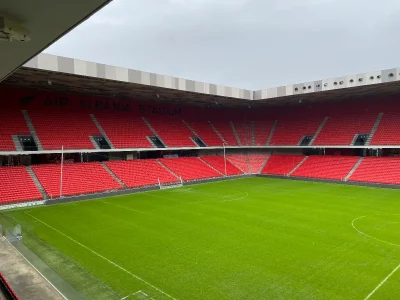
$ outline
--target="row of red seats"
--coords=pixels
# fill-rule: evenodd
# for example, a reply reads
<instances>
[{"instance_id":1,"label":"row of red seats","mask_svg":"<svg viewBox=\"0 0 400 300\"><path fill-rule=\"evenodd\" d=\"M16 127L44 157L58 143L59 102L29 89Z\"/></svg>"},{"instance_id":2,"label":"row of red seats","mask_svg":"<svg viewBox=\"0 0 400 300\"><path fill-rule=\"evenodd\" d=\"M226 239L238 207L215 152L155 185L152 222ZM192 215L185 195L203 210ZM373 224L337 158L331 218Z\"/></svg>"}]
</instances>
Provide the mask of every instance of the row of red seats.
<instances>
[{"instance_id":1,"label":"row of red seats","mask_svg":"<svg viewBox=\"0 0 400 300\"><path fill-rule=\"evenodd\" d=\"M4 204L21 201L34 200L38 200L43 198L41 194L35 185L26 168L24 167L2 167L0 170L0 204Z\"/></svg>"},{"instance_id":2,"label":"row of red seats","mask_svg":"<svg viewBox=\"0 0 400 300\"><path fill-rule=\"evenodd\" d=\"M297 177L316 178L336 180L344 180L360 159L359 157L349 156L323 156L283 155L275 154L268 156L264 154L253 154L247 155L237 154L228 156L226 162L222 156L185 157L179 158L165 158L158 160L151 159L127 161L112 161L106 162L107 167L129 188L135 188L156 185L160 182L164 184L179 182L181 178L185 181L189 181L223 177L225 173L225 167L228 176L240 175L244 173L257 174L263 163L267 162L260 173L265 174ZM67 196L104 192L105 191L122 189L123 187L101 164L97 163L87 163L65 164L63 168L63 180L62 195ZM0 204L43 199L41 195L25 167L1 167L0 172ZM400 184L400 158L374 157L362 158L361 163L350 177L348 181L388 184ZM32 168L47 194L51 197L60 197L61 165L34 165Z\"/></svg>"},{"instance_id":3,"label":"row of red seats","mask_svg":"<svg viewBox=\"0 0 400 300\"><path fill-rule=\"evenodd\" d=\"M222 146L224 140L228 146L248 145L265 146L270 138L269 145L298 145L304 136L314 136L323 122L325 115L294 115L289 109L288 115L265 116L265 119L245 120L233 119L232 123L227 119L214 119L211 123L206 119L197 119L189 118L188 120L172 117L165 119L152 116L147 118L149 122L164 142L170 147L191 147L196 145L190 138L196 134L209 146ZM72 111L37 110L29 110L29 114L43 148L47 150L60 149L62 145L66 149L94 149L89 137L102 135L88 113ZM115 114L108 112L98 112L95 116L115 148L151 148L152 144L146 138L154 134L142 117L136 114ZM312 145L350 145L356 134L369 134L377 119L379 112L360 112L346 113L341 111L331 113ZM21 110L0 111L0 151L15 150L15 146L12 140L12 135L29 135L30 133ZM370 145L400 145L400 138L397 133L400 126L400 112L384 113ZM272 130L276 119L276 128Z\"/></svg>"}]
</instances>

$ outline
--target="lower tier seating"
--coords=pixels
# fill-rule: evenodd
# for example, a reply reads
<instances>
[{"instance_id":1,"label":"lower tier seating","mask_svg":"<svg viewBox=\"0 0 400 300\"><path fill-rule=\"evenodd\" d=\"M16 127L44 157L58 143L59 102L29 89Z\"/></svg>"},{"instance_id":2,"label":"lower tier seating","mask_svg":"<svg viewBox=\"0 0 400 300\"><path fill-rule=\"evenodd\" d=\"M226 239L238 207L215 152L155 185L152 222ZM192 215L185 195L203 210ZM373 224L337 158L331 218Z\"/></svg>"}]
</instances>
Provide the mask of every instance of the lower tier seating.
<instances>
[{"instance_id":1,"label":"lower tier seating","mask_svg":"<svg viewBox=\"0 0 400 300\"><path fill-rule=\"evenodd\" d=\"M120 161L110 161L105 163L109 168L127 187L131 188L135 188L147 186L155 185L159 184L158 179L162 184L177 182L180 180L160 164L157 160L151 159L146 159L142 160Z\"/></svg>"},{"instance_id":2,"label":"lower tier seating","mask_svg":"<svg viewBox=\"0 0 400 300\"><path fill-rule=\"evenodd\" d=\"M267 155L265 154L249 154L248 157L249 162L250 166L250 173L253 174L258 174L259 171L262 165L265 161L267 157Z\"/></svg>"},{"instance_id":3,"label":"lower tier seating","mask_svg":"<svg viewBox=\"0 0 400 300\"><path fill-rule=\"evenodd\" d=\"M300 166L300 167L290 175L293 177L297 177L318 178L322 179L343 180L348 174L357 162L360 157L346 156L309 156Z\"/></svg>"},{"instance_id":4,"label":"lower tier seating","mask_svg":"<svg viewBox=\"0 0 400 300\"><path fill-rule=\"evenodd\" d=\"M26 167L0 167L0 204L5 204L15 202L25 201L32 200L38 200L43 198L27 171Z\"/></svg>"},{"instance_id":5,"label":"lower tier seating","mask_svg":"<svg viewBox=\"0 0 400 300\"><path fill-rule=\"evenodd\" d=\"M286 175L296 167L301 161L304 157L304 155L280 155L276 154L278 155L273 155L269 158L267 163L263 169L261 173L261 174L278 175Z\"/></svg>"},{"instance_id":6,"label":"lower tier seating","mask_svg":"<svg viewBox=\"0 0 400 300\"><path fill-rule=\"evenodd\" d=\"M105 169L100 163L96 162L97 163L86 163L64 164L63 169L63 176L62 195L67 196L100 192L111 190L121 189L122 187ZM60 197L60 173L61 169L60 165L50 164L52 165L37 165L32 167L36 175L49 197Z\"/></svg>"},{"instance_id":7,"label":"lower tier seating","mask_svg":"<svg viewBox=\"0 0 400 300\"><path fill-rule=\"evenodd\" d=\"M400 184L400 158L374 157L365 157L352 175L350 176L349 181L364 182L376 183L385 184Z\"/></svg>"},{"instance_id":8,"label":"lower tier seating","mask_svg":"<svg viewBox=\"0 0 400 300\"><path fill-rule=\"evenodd\" d=\"M244 174L243 173L243 172L235 166L228 160L225 161L224 157L222 156L204 156L200 158L203 160L221 173L227 176L240 175ZM226 168L226 175L225 172L225 166Z\"/></svg>"},{"instance_id":9,"label":"lower tier seating","mask_svg":"<svg viewBox=\"0 0 400 300\"><path fill-rule=\"evenodd\" d=\"M245 173L250 173L249 165L249 161L248 160L247 155L243 154L229 154L231 155L227 155L227 159L234 165L239 169Z\"/></svg>"},{"instance_id":10,"label":"lower tier seating","mask_svg":"<svg viewBox=\"0 0 400 300\"><path fill-rule=\"evenodd\" d=\"M183 157L181 158L166 158L160 159L161 162L176 174L186 181L200 180L202 179L222 177L222 175L210 167L202 161L197 157Z\"/></svg>"}]
</instances>

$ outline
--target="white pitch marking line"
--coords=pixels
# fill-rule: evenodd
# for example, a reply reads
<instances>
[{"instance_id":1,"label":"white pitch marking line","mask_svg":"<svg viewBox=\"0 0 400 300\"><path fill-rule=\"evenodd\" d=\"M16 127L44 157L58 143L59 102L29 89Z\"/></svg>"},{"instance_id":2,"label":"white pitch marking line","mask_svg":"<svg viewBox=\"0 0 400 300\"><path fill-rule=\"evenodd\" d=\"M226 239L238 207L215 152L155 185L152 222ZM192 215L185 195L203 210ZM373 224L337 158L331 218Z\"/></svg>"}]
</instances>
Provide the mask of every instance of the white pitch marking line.
<instances>
[{"instance_id":1,"label":"white pitch marking line","mask_svg":"<svg viewBox=\"0 0 400 300\"><path fill-rule=\"evenodd\" d=\"M367 216L361 216L357 218L355 218L352 222L352 227L359 233L365 236L378 241L384 243L388 244L393 246L400 247L400 245L398 244L393 243L382 240L369 235L363 232L356 228L354 224L358 219L364 218Z\"/></svg>"},{"instance_id":2,"label":"white pitch marking line","mask_svg":"<svg viewBox=\"0 0 400 300\"><path fill-rule=\"evenodd\" d=\"M367 217L365 216L361 216L357 218L355 218L352 222L352 227L359 233L365 236L383 243L385 243L393 246L400 247L400 245L388 242L374 237L367 234L366 234L355 227L354 223L358 220ZM392 270L392 272L379 283L375 288L364 300L368 300L387 280L400 268L400 263L396 268Z\"/></svg>"},{"instance_id":3,"label":"white pitch marking line","mask_svg":"<svg viewBox=\"0 0 400 300\"><path fill-rule=\"evenodd\" d=\"M124 300L130 297L140 293L144 294L146 296L148 295L144 293L140 290L136 292L129 295L125 297L121 298L121 300Z\"/></svg>"},{"instance_id":4,"label":"white pitch marking line","mask_svg":"<svg viewBox=\"0 0 400 300\"><path fill-rule=\"evenodd\" d=\"M111 203L104 201L102 203L108 204L119 208L135 212L144 214L145 212L133 209L123 206L112 203Z\"/></svg>"},{"instance_id":5,"label":"white pitch marking line","mask_svg":"<svg viewBox=\"0 0 400 300\"><path fill-rule=\"evenodd\" d=\"M221 202L227 202L236 201L244 199L248 197L248 193L244 193L246 194L242 197L236 198L226 200L218 201Z\"/></svg>"},{"instance_id":6,"label":"white pitch marking line","mask_svg":"<svg viewBox=\"0 0 400 300\"><path fill-rule=\"evenodd\" d=\"M60 231L48 224L44 222L32 215L26 212L26 214L30 216L41 223L60 234L77 244L94 254L99 257L113 265L119 269L130 275L140 281L151 287L171 299L176 300L178 300L150 283L138 276L105 257L98 253L81 243L72 238Z\"/></svg>"},{"instance_id":7,"label":"white pitch marking line","mask_svg":"<svg viewBox=\"0 0 400 300\"><path fill-rule=\"evenodd\" d=\"M381 281L378 285L364 300L368 300L384 283L400 268L400 263L390 274Z\"/></svg>"}]
</instances>

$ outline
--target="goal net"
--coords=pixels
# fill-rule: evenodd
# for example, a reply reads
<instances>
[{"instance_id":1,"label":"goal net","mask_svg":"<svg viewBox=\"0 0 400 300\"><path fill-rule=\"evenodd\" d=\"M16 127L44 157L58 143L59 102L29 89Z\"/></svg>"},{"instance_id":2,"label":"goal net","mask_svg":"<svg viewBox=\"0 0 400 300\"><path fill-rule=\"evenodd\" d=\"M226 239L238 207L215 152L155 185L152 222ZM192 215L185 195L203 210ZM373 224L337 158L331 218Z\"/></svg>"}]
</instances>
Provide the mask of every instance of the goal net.
<instances>
[{"instance_id":1,"label":"goal net","mask_svg":"<svg viewBox=\"0 0 400 300\"><path fill-rule=\"evenodd\" d=\"M179 181L175 182L167 183L161 183L160 179L158 179L159 187L161 189L166 189L171 188L182 187L183 185L183 181L181 177L179 177Z\"/></svg>"}]
</instances>

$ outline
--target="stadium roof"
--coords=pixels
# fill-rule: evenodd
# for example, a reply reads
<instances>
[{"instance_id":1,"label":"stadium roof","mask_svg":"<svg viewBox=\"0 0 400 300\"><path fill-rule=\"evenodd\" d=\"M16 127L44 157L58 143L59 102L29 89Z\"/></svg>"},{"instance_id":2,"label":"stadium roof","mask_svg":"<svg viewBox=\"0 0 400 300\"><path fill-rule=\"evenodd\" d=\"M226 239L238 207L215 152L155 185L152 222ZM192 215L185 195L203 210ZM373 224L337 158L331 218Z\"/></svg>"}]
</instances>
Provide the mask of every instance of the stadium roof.
<instances>
[{"instance_id":1,"label":"stadium roof","mask_svg":"<svg viewBox=\"0 0 400 300\"><path fill-rule=\"evenodd\" d=\"M27 29L31 40L28 42L22 42L14 41L12 42L0 41L0 66L0 80L4 78L30 59L35 56L51 44L84 20L110 2L112 0L72 0L64 1L44 0L26 1L2 0L0 3L0 16L4 16L16 22Z\"/></svg>"},{"instance_id":2,"label":"stadium roof","mask_svg":"<svg viewBox=\"0 0 400 300\"><path fill-rule=\"evenodd\" d=\"M46 54L40 54L32 59L3 82L2 85L35 88L43 90L54 90L62 92L71 92L104 97L117 97L123 99L161 101L159 102L172 101L184 104L211 106L217 105L238 106L253 106L270 103L278 105L300 100L308 102L362 97L366 96L395 94L400 92L400 68L396 68L334 78L294 84L255 91L200 82L130 69Z\"/></svg>"}]
</instances>

